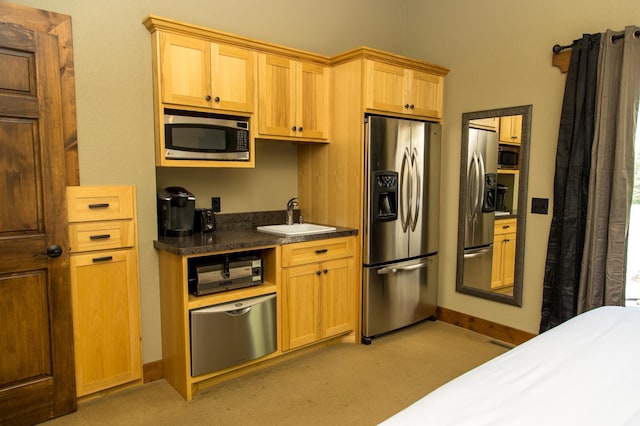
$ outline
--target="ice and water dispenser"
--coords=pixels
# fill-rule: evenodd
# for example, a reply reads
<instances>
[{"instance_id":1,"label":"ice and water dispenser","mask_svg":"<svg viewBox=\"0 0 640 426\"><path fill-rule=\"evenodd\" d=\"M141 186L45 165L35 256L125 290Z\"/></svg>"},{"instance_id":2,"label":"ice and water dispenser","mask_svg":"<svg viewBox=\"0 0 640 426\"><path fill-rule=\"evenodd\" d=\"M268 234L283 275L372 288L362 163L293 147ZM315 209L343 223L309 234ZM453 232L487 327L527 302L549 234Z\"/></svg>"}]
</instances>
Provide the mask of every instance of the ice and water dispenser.
<instances>
[{"instance_id":1,"label":"ice and water dispenser","mask_svg":"<svg viewBox=\"0 0 640 426\"><path fill-rule=\"evenodd\" d=\"M376 204L374 220L380 222L397 220L398 202L398 172L386 171L374 172L373 177L374 185L372 197L372 202Z\"/></svg>"}]
</instances>

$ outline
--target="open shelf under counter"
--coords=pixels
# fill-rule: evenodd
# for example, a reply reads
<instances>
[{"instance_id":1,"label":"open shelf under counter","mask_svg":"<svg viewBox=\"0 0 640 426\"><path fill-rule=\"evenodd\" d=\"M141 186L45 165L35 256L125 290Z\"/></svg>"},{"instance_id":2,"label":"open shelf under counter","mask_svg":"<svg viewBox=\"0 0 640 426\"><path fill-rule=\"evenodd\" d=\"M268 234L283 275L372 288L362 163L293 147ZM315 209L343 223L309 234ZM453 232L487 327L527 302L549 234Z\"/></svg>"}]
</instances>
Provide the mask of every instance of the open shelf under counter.
<instances>
[{"instance_id":1,"label":"open shelf under counter","mask_svg":"<svg viewBox=\"0 0 640 426\"><path fill-rule=\"evenodd\" d=\"M498 174L510 174L514 175L519 174L520 170L518 169L500 169L501 168L497 169L497 171Z\"/></svg>"}]
</instances>

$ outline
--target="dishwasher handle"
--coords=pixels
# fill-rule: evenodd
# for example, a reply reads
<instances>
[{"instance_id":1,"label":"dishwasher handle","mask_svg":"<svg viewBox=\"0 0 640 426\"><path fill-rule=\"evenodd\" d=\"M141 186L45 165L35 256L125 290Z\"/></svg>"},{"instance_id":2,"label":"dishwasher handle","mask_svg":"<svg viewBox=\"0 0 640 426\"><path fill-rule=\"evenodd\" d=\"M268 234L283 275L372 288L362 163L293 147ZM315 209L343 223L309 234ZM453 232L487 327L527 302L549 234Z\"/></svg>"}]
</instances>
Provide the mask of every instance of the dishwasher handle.
<instances>
[{"instance_id":1,"label":"dishwasher handle","mask_svg":"<svg viewBox=\"0 0 640 426\"><path fill-rule=\"evenodd\" d=\"M266 295L252 298L239 300L217 305L211 306L190 311L195 314L225 313L231 316L240 316L245 314L250 311L253 306L259 304L276 297L276 293L271 293Z\"/></svg>"}]
</instances>

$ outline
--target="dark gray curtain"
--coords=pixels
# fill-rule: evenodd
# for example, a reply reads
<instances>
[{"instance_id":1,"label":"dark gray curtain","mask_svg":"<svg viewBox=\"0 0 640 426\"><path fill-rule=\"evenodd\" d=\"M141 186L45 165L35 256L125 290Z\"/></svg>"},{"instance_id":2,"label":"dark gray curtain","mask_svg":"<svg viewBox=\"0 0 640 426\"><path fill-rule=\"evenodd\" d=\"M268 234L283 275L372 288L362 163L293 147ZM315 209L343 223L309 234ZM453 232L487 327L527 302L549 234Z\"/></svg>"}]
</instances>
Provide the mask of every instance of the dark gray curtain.
<instances>
[{"instance_id":1,"label":"dark gray curtain","mask_svg":"<svg viewBox=\"0 0 640 426\"><path fill-rule=\"evenodd\" d=\"M559 132L554 183L554 206L546 258L540 331L545 331L575 316L577 312L577 298L584 242L592 145L594 129L599 48L601 34L593 34L574 41L565 89Z\"/></svg>"},{"instance_id":2,"label":"dark gray curtain","mask_svg":"<svg viewBox=\"0 0 640 426\"><path fill-rule=\"evenodd\" d=\"M600 51L596 122L594 136L590 177L589 200L577 310L578 314L603 305L625 306L625 298L628 232L634 176L634 145L640 96L640 27L628 26L625 30L616 32L609 30L601 38Z\"/></svg>"}]
</instances>

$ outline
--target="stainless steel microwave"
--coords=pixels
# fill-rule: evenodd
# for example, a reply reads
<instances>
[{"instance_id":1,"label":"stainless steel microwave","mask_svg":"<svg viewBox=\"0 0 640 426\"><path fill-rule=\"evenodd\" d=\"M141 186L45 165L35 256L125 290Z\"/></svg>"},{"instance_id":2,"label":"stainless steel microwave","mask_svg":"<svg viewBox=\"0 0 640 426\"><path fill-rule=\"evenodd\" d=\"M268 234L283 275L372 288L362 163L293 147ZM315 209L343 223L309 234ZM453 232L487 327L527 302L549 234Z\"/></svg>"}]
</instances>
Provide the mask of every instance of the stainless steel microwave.
<instances>
[{"instance_id":1,"label":"stainless steel microwave","mask_svg":"<svg viewBox=\"0 0 640 426\"><path fill-rule=\"evenodd\" d=\"M165 159L170 160L210 160L233 161L250 161L250 152L249 123L246 119L222 117L195 113L191 115L185 115L165 112L164 118L165 142Z\"/></svg>"},{"instance_id":2,"label":"stainless steel microwave","mask_svg":"<svg viewBox=\"0 0 640 426\"><path fill-rule=\"evenodd\" d=\"M498 149L498 164L500 168L511 169L518 169L519 160L519 147L504 145L500 145Z\"/></svg>"}]
</instances>

